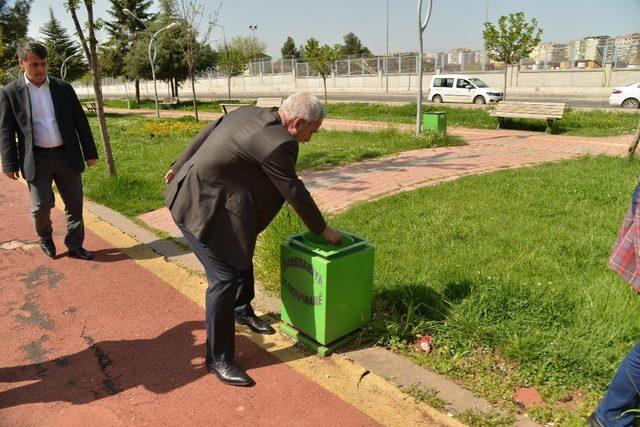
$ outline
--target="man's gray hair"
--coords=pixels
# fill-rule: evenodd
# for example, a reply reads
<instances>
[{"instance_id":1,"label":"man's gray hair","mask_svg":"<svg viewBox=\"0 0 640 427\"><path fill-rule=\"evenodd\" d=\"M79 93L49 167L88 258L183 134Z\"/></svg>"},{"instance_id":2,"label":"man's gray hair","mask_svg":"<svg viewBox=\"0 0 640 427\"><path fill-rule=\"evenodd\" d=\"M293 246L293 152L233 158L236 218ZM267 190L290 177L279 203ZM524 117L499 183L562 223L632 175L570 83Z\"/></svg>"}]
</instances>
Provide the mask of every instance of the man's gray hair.
<instances>
[{"instance_id":1,"label":"man's gray hair","mask_svg":"<svg viewBox=\"0 0 640 427\"><path fill-rule=\"evenodd\" d=\"M321 121L324 117L324 109L321 101L316 96L302 92L291 94L281 105L280 109L284 114L287 120L291 120L297 117L301 118L308 123L315 123Z\"/></svg>"}]
</instances>

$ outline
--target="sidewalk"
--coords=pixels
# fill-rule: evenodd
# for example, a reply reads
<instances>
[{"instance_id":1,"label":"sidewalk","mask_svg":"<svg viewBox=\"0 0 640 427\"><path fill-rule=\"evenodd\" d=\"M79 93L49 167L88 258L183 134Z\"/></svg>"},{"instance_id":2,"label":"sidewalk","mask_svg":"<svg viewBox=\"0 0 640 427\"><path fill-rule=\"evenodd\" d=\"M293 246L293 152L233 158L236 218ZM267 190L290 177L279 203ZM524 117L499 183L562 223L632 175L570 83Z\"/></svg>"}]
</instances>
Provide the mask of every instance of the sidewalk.
<instances>
[{"instance_id":1,"label":"sidewalk","mask_svg":"<svg viewBox=\"0 0 640 427\"><path fill-rule=\"evenodd\" d=\"M205 286L202 276L190 274L91 213L85 212L87 228L86 247L94 251L96 258L92 263L66 257L63 242L64 217L59 209L53 210L54 239L60 253L56 259L47 258L39 248L31 225L27 189L22 183L5 180L0 195L0 279L3 291L0 297L0 327L5 333L0 355L0 424L5 425L66 425L182 424L187 425L328 425L420 424L451 425L456 423L425 405L416 403L380 378L339 357L323 359L305 354L282 336L259 336L243 330L237 334L237 361L257 382L250 388L229 388L203 369L204 340L202 300Z\"/></svg>"}]
</instances>

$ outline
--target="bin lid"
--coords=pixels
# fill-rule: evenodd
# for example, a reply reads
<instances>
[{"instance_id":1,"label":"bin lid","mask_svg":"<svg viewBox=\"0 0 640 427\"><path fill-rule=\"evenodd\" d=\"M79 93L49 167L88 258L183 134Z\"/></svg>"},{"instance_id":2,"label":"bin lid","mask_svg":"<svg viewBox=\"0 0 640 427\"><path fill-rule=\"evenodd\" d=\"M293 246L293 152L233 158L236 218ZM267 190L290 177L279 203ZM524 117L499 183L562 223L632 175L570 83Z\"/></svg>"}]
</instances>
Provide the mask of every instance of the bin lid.
<instances>
[{"instance_id":1,"label":"bin lid","mask_svg":"<svg viewBox=\"0 0 640 427\"><path fill-rule=\"evenodd\" d=\"M342 237L340 245L330 245L322 235L316 235L308 231L293 235L286 238L290 243L303 248L323 257L328 258L344 253L349 252L358 247L369 243L368 239L364 239L348 233L342 232Z\"/></svg>"}]
</instances>

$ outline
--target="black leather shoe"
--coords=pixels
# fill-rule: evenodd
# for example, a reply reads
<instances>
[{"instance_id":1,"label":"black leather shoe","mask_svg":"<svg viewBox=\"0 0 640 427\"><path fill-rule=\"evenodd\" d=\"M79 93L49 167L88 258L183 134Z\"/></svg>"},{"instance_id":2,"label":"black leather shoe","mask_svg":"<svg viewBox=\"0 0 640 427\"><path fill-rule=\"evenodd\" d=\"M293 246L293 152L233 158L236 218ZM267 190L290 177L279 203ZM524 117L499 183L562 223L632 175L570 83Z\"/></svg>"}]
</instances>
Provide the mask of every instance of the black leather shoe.
<instances>
[{"instance_id":1,"label":"black leather shoe","mask_svg":"<svg viewBox=\"0 0 640 427\"><path fill-rule=\"evenodd\" d=\"M215 362L207 363L207 368L209 372L215 374L221 382L236 386L250 386L254 381L240 368L232 362L223 361L221 362Z\"/></svg>"},{"instance_id":2,"label":"black leather shoe","mask_svg":"<svg viewBox=\"0 0 640 427\"><path fill-rule=\"evenodd\" d=\"M90 252L81 247L78 248L73 250L68 251L70 252L67 254L71 257L77 258L85 260L93 260L94 258L93 254Z\"/></svg>"},{"instance_id":3,"label":"black leather shoe","mask_svg":"<svg viewBox=\"0 0 640 427\"><path fill-rule=\"evenodd\" d=\"M54 243L52 239L41 239L40 242L40 246L42 250L45 254L51 258L54 258L56 254L56 248Z\"/></svg>"},{"instance_id":4,"label":"black leather shoe","mask_svg":"<svg viewBox=\"0 0 640 427\"><path fill-rule=\"evenodd\" d=\"M261 319L254 315L242 316L235 314L236 323L247 326L253 331L260 334L273 334L277 331L267 322Z\"/></svg>"}]
</instances>

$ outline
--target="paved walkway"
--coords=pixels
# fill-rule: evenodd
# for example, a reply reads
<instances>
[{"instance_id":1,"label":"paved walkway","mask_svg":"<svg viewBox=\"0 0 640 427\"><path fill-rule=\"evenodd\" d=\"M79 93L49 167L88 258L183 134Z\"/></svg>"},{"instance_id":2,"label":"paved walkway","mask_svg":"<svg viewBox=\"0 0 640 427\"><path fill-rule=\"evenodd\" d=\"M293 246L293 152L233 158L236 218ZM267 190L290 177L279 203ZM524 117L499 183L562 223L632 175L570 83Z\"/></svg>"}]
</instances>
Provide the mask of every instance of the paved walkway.
<instances>
[{"instance_id":1,"label":"paved walkway","mask_svg":"<svg viewBox=\"0 0 640 427\"><path fill-rule=\"evenodd\" d=\"M468 175L496 171L502 169L524 167L546 162L562 160L583 155L625 155L630 136L595 138L549 135L543 133L506 130L486 130L459 128L452 128L449 133L466 138L468 146L414 150L386 157L329 169L300 172L300 176L307 186L321 209L332 212L344 210L356 203L378 198L395 193L433 185ZM141 220L151 227L178 237L180 233L165 208L140 215ZM374 131L390 127L387 123L328 119L323 122L323 129ZM412 131L412 125L392 125L403 131ZM220 116L210 112L212 118Z\"/></svg>"},{"instance_id":2,"label":"paved walkway","mask_svg":"<svg viewBox=\"0 0 640 427\"><path fill-rule=\"evenodd\" d=\"M190 274L86 210L87 247L95 252L95 261L80 261L65 256L63 241L64 217L60 210L53 210L54 240L61 254L55 259L47 258L38 247L30 219L27 189L22 183L4 179L0 196L0 283L0 328L3 332L3 342L0 348L0 425L163 425L167 424L200 425L337 425L416 424L441 425L455 423L427 406L415 402L378 377L338 357L325 359L303 353L280 335L259 336L242 329L237 332L236 359L257 382L250 388L231 388L222 384L203 368L204 345L203 310L204 281L201 276Z\"/></svg>"}]
</instances>

